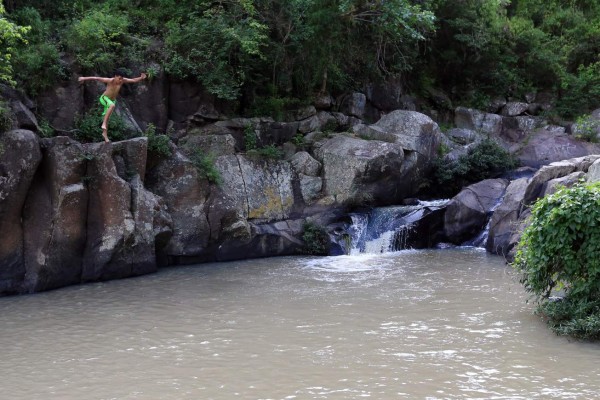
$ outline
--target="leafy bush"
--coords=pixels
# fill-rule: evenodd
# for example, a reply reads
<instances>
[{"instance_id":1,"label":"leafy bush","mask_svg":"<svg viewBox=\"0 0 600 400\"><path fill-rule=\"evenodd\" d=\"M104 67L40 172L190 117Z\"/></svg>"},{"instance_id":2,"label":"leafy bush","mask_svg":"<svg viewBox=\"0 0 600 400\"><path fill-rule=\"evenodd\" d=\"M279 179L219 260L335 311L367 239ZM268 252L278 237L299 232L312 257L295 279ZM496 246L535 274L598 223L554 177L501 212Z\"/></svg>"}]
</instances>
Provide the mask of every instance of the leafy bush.
<instances>
[{"instance_id":1,"label":"leafy bush","mask_svg":"<svg viewBox=\"0 0 600 400\"><path fill-rule=\"evenodd\" d=\"M600 122L589 115L577 117L575 129L575 135L577 138L585 140L589 142L598 142L598 137L600 129Z\"/></svg>"},{"instance_id":2,"label":"leafy bush","mask_svg":"<svg viewBox=\"0 0 600 400\"><path fill-rule=\"evenodd\" d=\"M172 154L172 150L169 144L171 139L166 135L160 134L156 134L156 128L153 124L149 124L144 134L148 139L148 150L152 153L158 156L167 157Z\"/></svg>"},{"instance_id":3,"label":"leafy bush","mask_svg":"<svg viewBox=\"0 0 600 400\"><path fill-rule=\"evenodd\" d=\"M112 71L120 58L125 36L129 25L129 22L125 14L114 15L100 10L96 10L89 13L79 20L75 22L70 28L67 35L67 42L69 46L75 53L78 63L85 69L89 70L100 71L106 74Z\"/></svg>"},{"instance_id":4,"label":"leafy bush","mask_svg":"<svg viewBox=\"0 0 600 400\"><path fill-rule=\"evenodd\" d=\"M246 125L244 129L244 144L246 151L253 150L257 149L258 145L258 138L255 132L253 127L250 125Z\"/></svg>"},{"instance_id":5,"label":"leafy bush","mask_svg":"<svg viewBox=\"0 0 600 400\"><path fill-rule=\"evenodd\" d=\"M13 78L13 67L11 58L12 58L15 52L15 47L20 43L26 43L24 36L29 30L29 27L25 27L19 26L7 20L4 16L5 8L0 0L0 82L4 82L14 86L16 83Z\"/></svg>"},{"instance_id":6,"label":"leafy bush","mask_svg":"<svg viewBox=\"0 0 600 400\"><path fill-rule=\"evenodd\" d=\"M222 182L222 177L219 172L215 165L215 156L212 154L205 154L199 149L192 154L191 160L192 162L202 177L206 178L209 182L215 184L220 185Z\"/></svg>"},{"instance_id":7,"label":"leafy bush","mask_svg":"<svg viewBox=\"0 0 600 400\"><path fill-rule=\"evenodd\" d=\"M304 241L304 250L307 254L316 255L328 255L330 242L329 236L324 228L313 223L309 222L305 222L303 226L302 240Z\"/></svg>"},{"instance_id":8,"label":"leafy bush","mask_svg":"<svg viewBox=\"0 0 600 400\"><path fill-rule=\"evenodd\" d=\"M50 125L49 121L43 118L39 120L39 132L41 137L48 138L53 137L55 134L55 129Z\"/></svg>"},{"instance_id":9,"label":"leafy bush","mask_svg":"<svg viewBox=\"0 0 600 400\"><path fill-rule=\"evenodd\" d=\"M438 194L447 195L452 195L457 193L463 187L475 182L498 176L503 173L516 167L518 163L512 155L491 139L485 139L469 150L467 154L460 156L458 160L449 163L442 158L436 159L434 165L434 183L433 187L437 188Z\"/></svg>"},{"instance_id":10,"label":"leafy bush","mask_svg":"<svg viewBox=\"0 0 600 400\"><path fill-rule=\"evenodd\" d=\"M538 311L546 317L552 329L557 333L592 339L600 339L600 182L591 185L579 184L571 188L561 188L553 194L539 200L532 208L531 223L524 231L518 246L513 266L522 273L521 282L527 291L535 297L538 303ZM560 294L563 299L553 302L551 295Z\"/></svg>"},{"instance_id":11,"label":"leafy bush","mask_svg":"<svg viewBox=\"0 0 600 400\"><path fill-rule=\"evenodd\" d=\"M274 145L271 144L260 148L251 150L246 153L250 156L257 156L261 158L267 159L271 159L275 160L282 159L284 154L283 151Z\"/></svg>"},{"instance_id":12,"label":"leafy bush","mask_svg":"<svg viewBox=\"0 0 600 400\"><path fill-rule=\"evenodd\" d=\"M80 141L85 142L95 142L103 140L101 127L103 119L101 110L99 109L92 110L82 116L78 116L75 121L75 125L76 129L75 138ZM123 120L114 111L109 120L108 127L108 135L110 140L117 141L128 139L136 136L135 133L128 130Z\"/></svg>"}]
</instances>

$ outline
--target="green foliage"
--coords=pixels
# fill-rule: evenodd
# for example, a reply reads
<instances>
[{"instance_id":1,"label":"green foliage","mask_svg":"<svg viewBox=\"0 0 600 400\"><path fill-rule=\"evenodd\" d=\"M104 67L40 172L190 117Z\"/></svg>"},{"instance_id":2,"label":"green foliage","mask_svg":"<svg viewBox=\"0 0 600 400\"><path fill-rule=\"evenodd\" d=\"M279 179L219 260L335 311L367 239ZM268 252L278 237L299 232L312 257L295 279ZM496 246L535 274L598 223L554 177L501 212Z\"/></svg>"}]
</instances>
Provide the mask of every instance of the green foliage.
<instances>
[{"instance_id":1,"label":"green foliage","mask_svg":"<svg viewBox=\"0 0 600 400\"><path fill-rule=\"evenodd\" d=\"M275 160L282 159L284 154L282 150L272 144L266 146L251 150L247 152L248 155L253 156L257 156L261 158L267 159L271 159Z\"/></svg>"},{"instance_id":2,"label":"green foliage","mask_svg":"<svg viewBox=\"0 0 600 400\"><path fill-rule=\"evenodd\" d=\"M75 125L76 129L75 138L82 142L97 142L103 140L101 127L103 119L100 108L90 111L82 116L78 116L75 121ZM134 133L128 130L123 120L114 111L109 120L108 129L108 136L111 141L118 141L128 139L136 136Z\"/></svg>"},{"instance_id":3,"label":"green foliage","mask_svg":"<svg viewBox=\"0 0 600 400\"><path fill-rule=\"evenodd\" d=\"M311 222L305 222L303 226L302 240L304 241L304 249L305 253L313 255L328 255L329 251L330 241L329 236L324 228Z\"/></svg>"},{"instance_id":4,"label":"green foliage","mask_svg":"<svg viewBox=\"0 0 600 400\"><path fill-rule=\"evenodd\" d=\"M48 138L53 137L55 134L55 129L50 125L49 121L43 118L39 120L39 132L41 137Z\"/></svg>"},{"instance_id":5,"label":"green foliage","mask_svg":"<svg viewBox=\"0 0 600 400\"><path fill-rule=\"evenodd\" d=\"M205 154L199 149L192 154L191 160L192 162L202 177L206 178L209 182L218 185L222 184L222 178L218 170L215 165L215 156L212 154Z\"/></svg>"},{"instance_id":6,"label":"green foliage","mask_svg":"<svg viewBox=\"0 0 600 400\"><path fill-rule=\"evenodd\" d=\"M561 188L553 194L539 200L532 208L531 223L524 231L518 246L513 266L522 274L521 280L526 290L535 297L539 305L539 310L548 320L551 327L558 333L587 338L598 338L600 334L600 312L599 308L600 286L600 182L591 185L579 184L571 188ZM562 300L555 302L549 297L557 291L562 295Z\"/></svg>"},{"instance_id":7,"label":"green foliage","mask_svg":"<svg viewBox=\"0 0 600 400\"><path fill-rule=\"evenodd\" d=\"M598 137L600 130L600 122L596 119L589 115L585 115L577 118L576 122L575 131L575 135L577 138L585 140L589 142L598 142Z\"/></svg>"},{"instance_id":8,"label":"green foliage","mask_svg":"<svg viewBox=\"0 0 600 400\"><path fill-rule=\"evenodd\" d=\"M167 135L161 134L156 134L156 128L153 124L149 124L144 134L148 139L148 150L152 153L160 157L168 157L172 154L172 150L170 146L170 139Z\"/></svg>"},{"instance_id":9,"label":"green foliage","mask_svg":"<svg viewBox=\"0 0 600 400\"><path fill-rule=\"evenodd\" d=\"M436 159L434 166L434 177L435 181L433 186L438 190L440 195L454 195L464 187L472 183L497 176L516 167L517 163L514 157L491 139L485 139L469 150L467 154L460 156L458 160L452 162L448 162L441 158Z\"/></svg>"},{"instance_id":10,"label":"green foliage","mask_svg":"<svg viewBox=\"0 0 600 400\"><path fill-rule=\"evenodd\" d=\"M589 112L600 105L600 59L596 62L586 66L582 65L573 73L564 73L561 83L563 94L560 98L556 107L558 113L567 117L572 117L584 112Z\"/></svg>"},{"instance_id":11,"label":"green foliage","mask_svg":"<svg viewBox=\"0 0 600 400\"><path fill-rule=\"evenodd\" d=\"M250 125L246 125L244 129L244 146L246 151L254 150L258 148L258 138L255 132L253 127Z\"/></svg>"},{"instance_id":12,"label":"green foliage","mask_svg":"<svg viewBox=\"0 0 600 400\"><path fill-rule=\"evenodd\" d=\"M85 69L91 71L100 71L106 74L113 70L118 60L120 60L126 34L129 26L129 22L125 14L112 14L106 11L96 10L90 12L80 19L75 21L69 29L67 33L67 43L70 49L75 53L78 63Z\"/></svg>"},{"instance_id":13,"label":"green foliage","mask_svg":"<svg viewBox=\"0 0 600 400\"><path fill-rule=\"evenodd\" d=\"M12 113L10 108L7 103L6 103L0 99L0 133L3 132L10 130L12 126Z\"/></svg>"},{"instance_id":14,"label":"green foliage","mask_svg":"<svg viewBox=\"0 0 600 400\"><path fill-rule=\"evenodd\" d=\"M19 26L6 19L4 16L5 10L0 0L0 81L14 86L16 83L13 76L13 71L12 58L14 55L16 50L16 46L21 43L28 43L24 37L30 28Z\"/></svg>"},{"instance_id":15,"label":"green foliage","mask_svg":"<svg viewBox=\"0 0 600 400\"><path fill-rule=\"evenodd\" d=\"M253 1L231 1L226 9L222 3L202 3L206 8L190 14L189 21L173 20L167 23L168 32L165 39L167 55L166 60L166 71L179 78L194 78L203 84L209 92L220 98L234 100L241 94L240 89L245 82L253 64L263 56L261 50L266 40L266 26L258 21Z\"/></svg>"},{"instance_id":16,"label":"green foliage","mask_svg":"<svg viewBox=\"0 0 600 400\"><path fill-rule=\"evenodd\" d=\"M292 137L292 143L297 146L300 147L304 146L305 142L304 136L303 136L300 132Z\"/></svg>"}]
</instances>

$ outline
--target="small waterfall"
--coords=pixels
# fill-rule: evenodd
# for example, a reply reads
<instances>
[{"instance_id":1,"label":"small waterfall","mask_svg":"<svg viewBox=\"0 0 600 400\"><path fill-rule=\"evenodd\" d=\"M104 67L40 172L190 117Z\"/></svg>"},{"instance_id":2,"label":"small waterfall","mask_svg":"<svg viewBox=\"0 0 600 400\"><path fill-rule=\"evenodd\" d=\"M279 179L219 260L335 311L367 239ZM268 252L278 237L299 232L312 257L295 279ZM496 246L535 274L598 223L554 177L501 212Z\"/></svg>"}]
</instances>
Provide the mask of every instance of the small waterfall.
<instances>
[{"instance_id":1,"label":"small waterfall","mask_svg":"<svg viewBox=\"0 0 600 400\"><path fill-rule=\"evenodd\" d=\"M485 247L488 238L493 214L503 201L504 196L503 194L496 202L493 206L489 213L488 219L486 224L483 230L474 238L467 241L462 244L462 246L479 247Z\"/></svg>"},{"instance_id":2,"label":"small waterfall","mask_svg":"<svg viewBox=\"0 0 600 400\"><path fill-rule=\"evenodd\" d=\"M396 206L376 208L367 213L357 213L351 214L352 226L348 229L351 239L351 247L348 252L352 255L363 253L383 253L397 251L410 248L410 241L415 229L415 223L434 210L444 207L449 200L440 200L433 202L420 202L416 205L408 206Z\"/></svg>"}]
</instances>

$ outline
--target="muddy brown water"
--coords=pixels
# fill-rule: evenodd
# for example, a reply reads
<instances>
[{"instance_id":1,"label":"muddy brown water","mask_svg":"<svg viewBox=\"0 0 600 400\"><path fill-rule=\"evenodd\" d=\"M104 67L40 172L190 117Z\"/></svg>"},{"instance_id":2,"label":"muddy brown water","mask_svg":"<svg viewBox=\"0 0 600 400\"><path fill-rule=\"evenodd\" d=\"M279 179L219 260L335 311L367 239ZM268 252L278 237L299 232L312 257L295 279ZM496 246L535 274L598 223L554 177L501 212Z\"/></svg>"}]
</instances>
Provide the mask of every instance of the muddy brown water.
<instances>
[{"instance_id":1,"label":"muddy brown water","mask_svg":"<svg viewBox=\"0 0 600 400\"><path fill-rule=\"evenodd\" d=\"M288 257L171 268L150 276L67 288L45 293L0 299L0 399L13 399L423 399L597 399L600 392L600 346L557 337L535 316L515 273L501 259L476 249L405 251L390 254L331 257Z\"/></svg>"}]
</instances>

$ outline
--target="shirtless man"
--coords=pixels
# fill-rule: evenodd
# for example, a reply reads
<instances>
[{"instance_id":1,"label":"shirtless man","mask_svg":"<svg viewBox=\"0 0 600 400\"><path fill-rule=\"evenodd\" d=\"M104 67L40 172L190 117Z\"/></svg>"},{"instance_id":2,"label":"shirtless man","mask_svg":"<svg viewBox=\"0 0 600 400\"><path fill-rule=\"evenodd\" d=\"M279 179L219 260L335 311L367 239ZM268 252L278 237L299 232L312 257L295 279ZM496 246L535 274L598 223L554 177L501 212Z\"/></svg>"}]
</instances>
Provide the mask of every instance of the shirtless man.
<instances>
[{"instance_id":1,"label":"shirtless man","mask_svg":"<svg viewBox=\"0 0 600 400\"><path fill-rule=\"evenodd\" d=\"M116 105L116 98L121 88L124 83L136 83L146 79L146 74L142 72L139 77L131 79L123 77L123 72L116 70L113 78L95 77L79 77L77 81L82 82L90 80L94 80L102 82L106 84L106 89L99 99L100 102L104 107L102 127L104 141L108 143L109 141L107 133L109 119Z\"/></svg>"}]
</instances>

